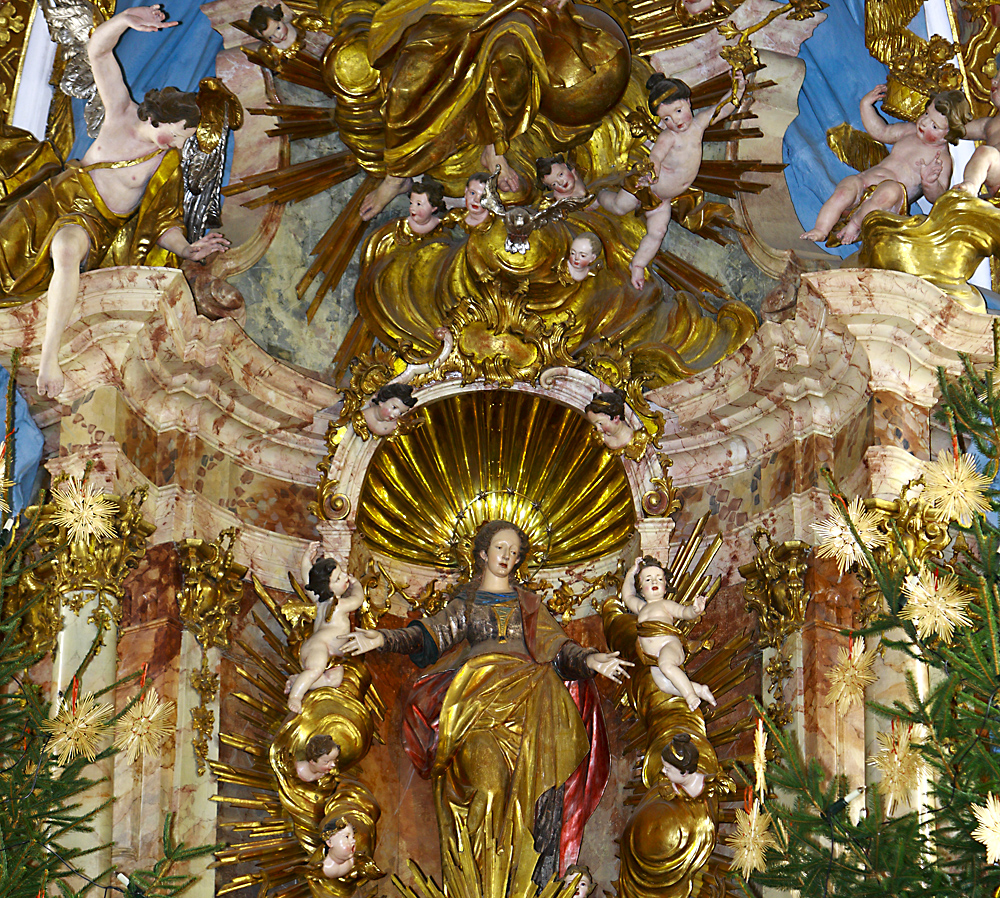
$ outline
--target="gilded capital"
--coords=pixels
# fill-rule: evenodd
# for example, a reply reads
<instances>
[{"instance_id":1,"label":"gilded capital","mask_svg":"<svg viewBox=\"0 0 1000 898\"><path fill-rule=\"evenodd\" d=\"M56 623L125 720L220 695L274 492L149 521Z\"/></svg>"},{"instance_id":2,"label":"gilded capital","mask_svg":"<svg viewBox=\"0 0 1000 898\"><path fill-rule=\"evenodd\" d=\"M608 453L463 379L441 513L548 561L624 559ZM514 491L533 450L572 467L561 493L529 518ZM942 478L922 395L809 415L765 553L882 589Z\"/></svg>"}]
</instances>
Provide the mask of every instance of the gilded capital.
<instances>
[{"instance_id":1,"label":"gilded capital","mask_svg":"<svg viewBox=\"0 0 1000 898\"><path fill-rule=\"evenodd\" d=\"M746 580L744 591L747 610L758 612L760 624L760 640L762 645L778 648L786 636L802 626L806 607L810 597L805 588L804 576L811 547L805 541L796 540L774 543L766 530L762 527L755 530L754 541L759 553L753 561L740 567L739 572Z\"/></svg>"}]
</instances>

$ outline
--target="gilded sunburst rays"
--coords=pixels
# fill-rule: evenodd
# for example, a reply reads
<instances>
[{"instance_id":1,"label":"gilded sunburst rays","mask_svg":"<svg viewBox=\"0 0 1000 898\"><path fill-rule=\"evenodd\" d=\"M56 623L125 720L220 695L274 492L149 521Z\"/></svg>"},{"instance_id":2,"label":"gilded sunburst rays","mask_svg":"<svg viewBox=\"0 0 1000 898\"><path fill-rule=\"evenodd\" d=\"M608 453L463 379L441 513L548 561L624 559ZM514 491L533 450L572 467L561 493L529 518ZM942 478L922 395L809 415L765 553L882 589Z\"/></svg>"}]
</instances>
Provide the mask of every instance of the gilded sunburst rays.
<instances>
[{"instance_id":1,"label":"gilded sunburst rays","mask_svg":"<svg viewBox=\"0 0 1000 898\"><path fill-rule=\"evenodd\" d=\"M383 443L370 464L359 502L357 526L373 549L404 561L438 568L458 566L464 545L483 520L505 517L525 528L535 549L529 563L532 568L583 562L623 550L635 522L631 496L622 464L588 436L589 423L575 411L538 397L507 391L489 391L450 397L425 408L426 422L413 432Z\"/></svg>"}]
</instances>

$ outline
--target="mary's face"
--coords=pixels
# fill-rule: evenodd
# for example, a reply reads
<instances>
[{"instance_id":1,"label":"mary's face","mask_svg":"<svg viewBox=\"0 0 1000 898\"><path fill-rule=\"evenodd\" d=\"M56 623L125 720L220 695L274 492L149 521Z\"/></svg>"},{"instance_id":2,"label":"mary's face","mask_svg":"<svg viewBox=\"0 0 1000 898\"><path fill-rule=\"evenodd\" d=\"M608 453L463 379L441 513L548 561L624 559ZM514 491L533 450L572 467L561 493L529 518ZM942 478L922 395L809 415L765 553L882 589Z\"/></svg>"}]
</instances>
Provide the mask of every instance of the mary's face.
<instances>
[{"instance_id":1,"label":"mary's face","mask_svg":"<svg viewBox=\"0 0 1000 898\"><path fill-rule=\"evenodd\" d=\"M508 579L520 559L521 547L520 538L515 530L502 530L493 535L488 551L479 553L485 560L487 570L494 576L501 579Z\"/></svg>"}]
</instances>

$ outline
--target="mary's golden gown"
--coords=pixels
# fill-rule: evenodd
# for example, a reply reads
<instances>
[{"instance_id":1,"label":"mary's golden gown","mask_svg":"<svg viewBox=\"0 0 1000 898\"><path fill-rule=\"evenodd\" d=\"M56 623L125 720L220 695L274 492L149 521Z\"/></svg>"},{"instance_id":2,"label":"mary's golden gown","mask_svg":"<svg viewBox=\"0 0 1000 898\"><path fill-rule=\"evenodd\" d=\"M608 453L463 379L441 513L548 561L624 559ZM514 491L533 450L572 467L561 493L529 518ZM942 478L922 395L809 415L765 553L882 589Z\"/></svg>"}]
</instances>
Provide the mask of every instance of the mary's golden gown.
<instances>
[{"instance_id":1,"label":"mary's golden gown","mask_svg":"<svg viewBox=\"0 0 1000 898\"><path fill-rule=\"evenodd\" d=\"M453 599L441 612L400 630L386 631L383 651L407 652L419 666L439 662L433 672L418 679L404 713L404 744L420 773L433 779L435 803L443 851L456 836L458 819L466 822L477 858L510 837L519 869L544 881L577 859L583 825L602 795L609 771L607 741L596 693L572 695L563 680L584 680L592 688L592 673L586 665L588 651L570 640L535 595L519 591L503 598L483 593ZM442 658L451 648L463 648Z\"/></svg>"}]
</instances>

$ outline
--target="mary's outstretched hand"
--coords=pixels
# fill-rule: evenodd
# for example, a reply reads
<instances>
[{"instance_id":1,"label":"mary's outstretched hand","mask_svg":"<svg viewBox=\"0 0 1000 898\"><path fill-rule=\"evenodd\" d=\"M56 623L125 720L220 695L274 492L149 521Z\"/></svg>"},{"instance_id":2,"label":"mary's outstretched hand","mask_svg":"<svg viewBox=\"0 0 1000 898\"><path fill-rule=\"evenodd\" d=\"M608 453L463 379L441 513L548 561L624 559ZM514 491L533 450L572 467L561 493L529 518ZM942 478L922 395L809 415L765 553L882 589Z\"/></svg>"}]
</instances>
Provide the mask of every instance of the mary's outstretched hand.
<instances>
[{"instance_id":1,"label":"mary's outstretched hand","mask_svg":"<svg viewBox=\"0 0 1000 898\"><path fill-rule=\"evenodd\" d=\"M624 661L618 657L618 652L612 653L595 653L588 656L586 662L590 669L618 683L629 676L628 668L633 666L632 662Z\"/></svg>"}]
</instances>

